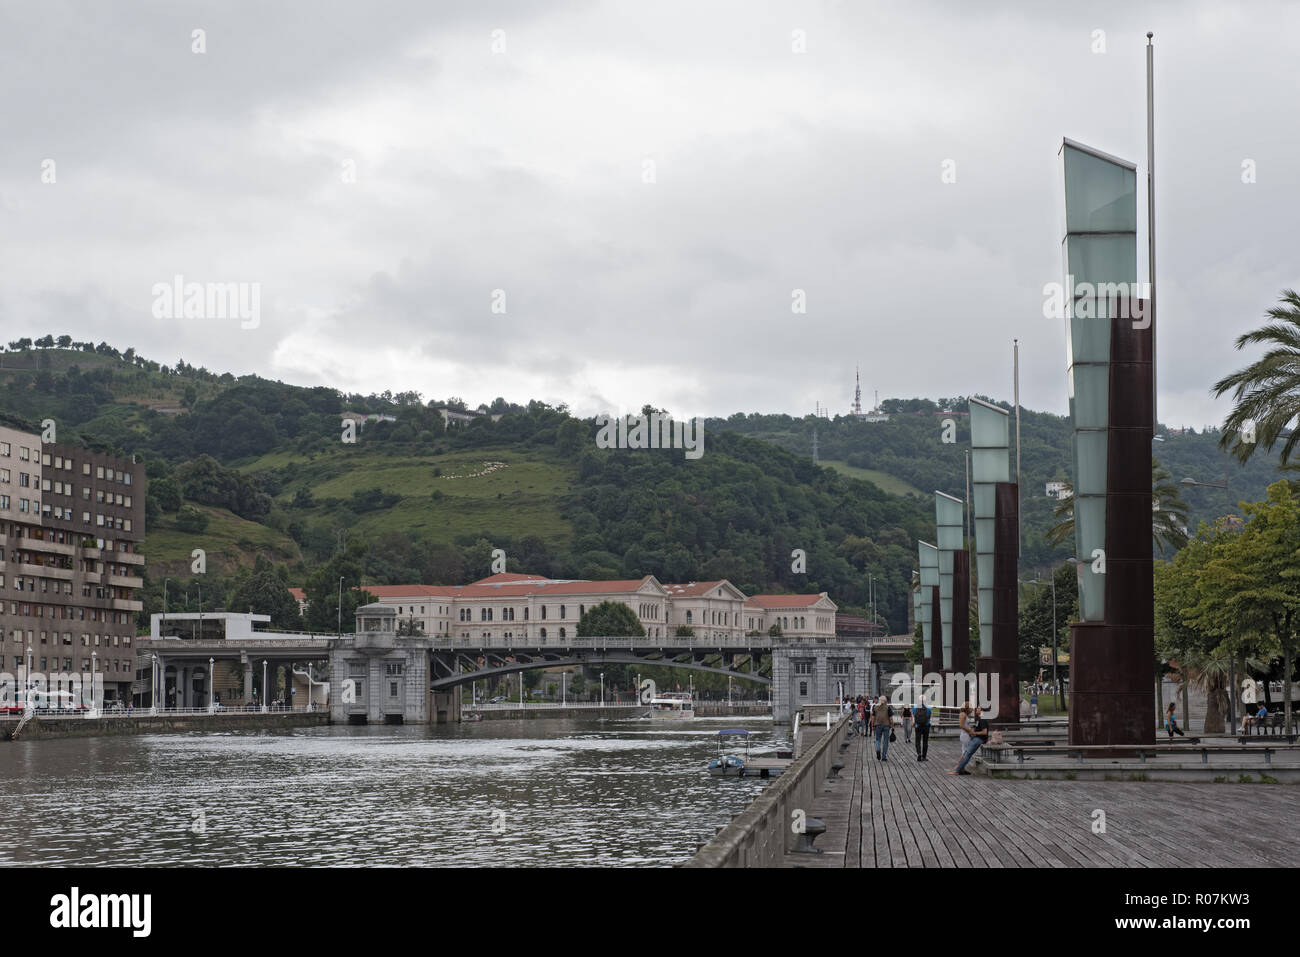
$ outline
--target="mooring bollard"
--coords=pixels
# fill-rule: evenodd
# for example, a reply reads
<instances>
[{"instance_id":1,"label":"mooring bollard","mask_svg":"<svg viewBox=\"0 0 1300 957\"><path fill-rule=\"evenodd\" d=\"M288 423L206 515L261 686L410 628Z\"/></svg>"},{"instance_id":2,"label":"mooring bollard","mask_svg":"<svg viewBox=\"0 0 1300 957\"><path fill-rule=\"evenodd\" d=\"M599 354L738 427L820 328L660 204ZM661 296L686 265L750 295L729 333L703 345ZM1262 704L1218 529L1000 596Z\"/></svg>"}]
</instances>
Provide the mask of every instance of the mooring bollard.
<instances>
[{"instance_id":1,"label":"mooring bollard","mask_svg":"<svg viewBox=\"0 0 1300 957\"><path fill-rule=\"evenodd\" d=\"M826 831L826 826L823 820L816 818L808 818L805 822L805 830L799 834L799 841L794 852L820 854L824 852L814 846L815 839Z\"/></svg>"},{"instance_id":2,"label":"mooring bollard","mask_svg":"<svg viewBox=\"0 0 1300 957\"><path fill-rule=\"evenodd\" d=\"M842 762L836 761L831 765L827 780L833 780L838 779L839 773L845 766Z\"/></svg>"}]
</instances>

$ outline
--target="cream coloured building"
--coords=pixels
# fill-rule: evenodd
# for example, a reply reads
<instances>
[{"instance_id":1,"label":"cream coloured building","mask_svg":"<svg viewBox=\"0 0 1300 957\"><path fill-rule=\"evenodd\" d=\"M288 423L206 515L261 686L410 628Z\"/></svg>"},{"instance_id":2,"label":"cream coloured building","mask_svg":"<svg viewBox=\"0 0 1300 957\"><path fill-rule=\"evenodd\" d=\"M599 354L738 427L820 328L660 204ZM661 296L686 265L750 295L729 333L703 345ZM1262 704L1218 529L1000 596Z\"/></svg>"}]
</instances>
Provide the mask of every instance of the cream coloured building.
<instances>
[{"instance_id":1,"label":"cream coloured building","mask_svg":"<svg viewBox=\"0 0 1300 957\"><path fill-rule=\"evenodd\" d=\"M780 624L785 636L834 638L836 604L825 595L790 595L749 597L727 580L662 585L654 576L628 580L592 581L557 580L535 575L502 573L462 586L400 585L362 585L379 602L394 609L399 623L412 622L424 635L487 639L540 637L559 638L576 636L578 622L587 609L607 601L625 603L636 615L648 637L671 637L679 627L690 627L696 637L737 637L756 631L765 635L773 624ZM306 600L302 589L289 589L305 612Z\"/></svg>"}]
</instances>

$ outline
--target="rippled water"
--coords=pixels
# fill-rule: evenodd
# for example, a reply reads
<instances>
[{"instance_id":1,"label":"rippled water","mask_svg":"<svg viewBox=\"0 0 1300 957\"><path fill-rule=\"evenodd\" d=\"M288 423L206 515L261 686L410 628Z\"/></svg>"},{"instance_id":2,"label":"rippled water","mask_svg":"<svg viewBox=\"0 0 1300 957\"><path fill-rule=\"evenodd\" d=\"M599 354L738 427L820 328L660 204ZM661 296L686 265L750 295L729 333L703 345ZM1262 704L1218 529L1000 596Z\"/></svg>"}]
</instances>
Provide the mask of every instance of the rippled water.
<instances>
[{"instance_id":1,"label":"rippled water","mask_svg":"<svg viewBox=\"0 0 1300 957\"><path fill-rule=\"evenodd\" d=\"M435 727L328 727L273 734L234 733L23 741L0 744L0 864L256 866L273 865L422 866L665 866L685 860L763 788L765 780L711 778L703 769L715 752L718 729L747 726L755 755L788 747L788 730L763 719L733 717L672 724L597 719L502 721Z\"/></svg>"}]
</instances>

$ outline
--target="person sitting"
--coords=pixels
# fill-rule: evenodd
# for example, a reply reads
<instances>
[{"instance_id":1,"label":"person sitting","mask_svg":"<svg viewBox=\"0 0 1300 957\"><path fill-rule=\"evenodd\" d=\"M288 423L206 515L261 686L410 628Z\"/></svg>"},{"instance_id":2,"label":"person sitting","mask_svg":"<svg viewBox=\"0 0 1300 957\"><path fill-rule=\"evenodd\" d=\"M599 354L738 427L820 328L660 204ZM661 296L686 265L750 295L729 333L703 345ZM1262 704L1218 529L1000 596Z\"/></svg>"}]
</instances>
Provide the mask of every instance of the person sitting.
<instances>
[{"instance_id":1,"label":"person sitting","mask_svg":"<svg viewBox=\"0 0 1300 957\"><path fill-rule=\"evenodd\" d=\"M1257 712L1253 715L1243 713L1242 724L1242 734L1247 733L1247 729L1264 724L1268 715L1267 707L1262 703Z\"/></svg>"}]
</instances>

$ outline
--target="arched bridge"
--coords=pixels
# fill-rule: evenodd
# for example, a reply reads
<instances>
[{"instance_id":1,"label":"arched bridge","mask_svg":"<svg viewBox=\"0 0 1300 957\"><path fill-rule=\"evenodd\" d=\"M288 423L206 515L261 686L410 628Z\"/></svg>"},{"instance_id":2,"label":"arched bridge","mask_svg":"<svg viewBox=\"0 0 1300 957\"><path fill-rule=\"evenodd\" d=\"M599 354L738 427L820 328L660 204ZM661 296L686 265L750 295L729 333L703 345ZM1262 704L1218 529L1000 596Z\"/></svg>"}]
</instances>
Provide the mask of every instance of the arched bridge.
<instances>
[{"instance_id":1,"label":"arched bridge","mask_svg":"<svg viewBox=\"0 0 1300 957\"><path fill-rule=\"evenodd\" d=\"M770 664L760 669L760 657L772 651L772 641L755 636L747 638L543 638L491 639L435 638L430 640L430 688L439 692L480 680L533 669L600 665L659 666L710 672L771 684Z\"/></svg>"}]
</instances>

